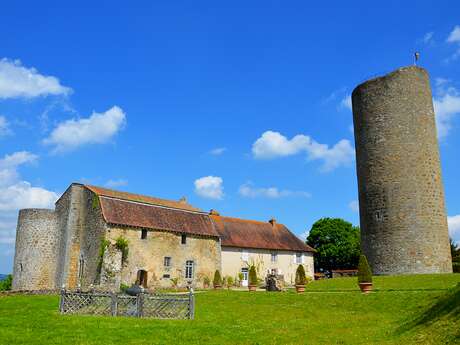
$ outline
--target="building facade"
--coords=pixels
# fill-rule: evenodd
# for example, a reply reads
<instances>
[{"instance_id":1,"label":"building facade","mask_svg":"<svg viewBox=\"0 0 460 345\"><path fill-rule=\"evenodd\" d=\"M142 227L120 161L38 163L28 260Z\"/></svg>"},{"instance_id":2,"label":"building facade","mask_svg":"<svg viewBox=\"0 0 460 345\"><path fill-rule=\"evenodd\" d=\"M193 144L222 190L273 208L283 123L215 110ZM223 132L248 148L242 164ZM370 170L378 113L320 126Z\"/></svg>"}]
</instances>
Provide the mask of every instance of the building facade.
<instances>
[{"instance_id":1,"label":"building facade","mask_svg":"<svg viewBox=\"0 0 460 345\"><path fill-rule=\"evenodd\" d=\"M13 274L13 290L26 290L58 289L64 286L71 289L80 287L84 289L94 286L101 289L118 290L121 286L136 283L148 288L192 285L201 287L206 276L212 280L215 271L220 270L223 276L237 277L239 273L246 274L248 265L252 263L257 264L259 276L264 277L268 270L285 276L289 284L300 262L313 277L313 250L297 238L285 227L272 221L265 223L221 217L215 212L207 213L192 206L184 200L172 201L74 183L66 191L56 203L55 210L31 209L21 210L19 214ZM234 257L235 252L242 253L238 258ZM259 239L255 241L255 231ZM272 263L273 255L277 258Z\"/></svg>"}]
</instances>

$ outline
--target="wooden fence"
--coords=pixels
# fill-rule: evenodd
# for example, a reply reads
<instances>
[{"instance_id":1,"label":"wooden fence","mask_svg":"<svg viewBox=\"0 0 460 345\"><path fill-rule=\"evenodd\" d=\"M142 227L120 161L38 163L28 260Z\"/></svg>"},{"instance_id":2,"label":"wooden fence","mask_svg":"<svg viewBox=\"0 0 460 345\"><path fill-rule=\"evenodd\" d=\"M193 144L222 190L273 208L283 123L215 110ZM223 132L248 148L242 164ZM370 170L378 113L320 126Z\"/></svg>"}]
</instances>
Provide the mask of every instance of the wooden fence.
<instances>
[{"instance_id":1,"label":"wooden fence","mask_svg":"<svg viewBox=\"0 0 460 345\"><path fill-rule=\"evenodd\" d=\"M65 314L94 315L115 316L149 317L163 319L194 319L195 300L193 292L182 294L142 293L136 296L132 296L107 292L76 292L61 290L60 297L60 313Z\"/></svg>"}]
</instances>

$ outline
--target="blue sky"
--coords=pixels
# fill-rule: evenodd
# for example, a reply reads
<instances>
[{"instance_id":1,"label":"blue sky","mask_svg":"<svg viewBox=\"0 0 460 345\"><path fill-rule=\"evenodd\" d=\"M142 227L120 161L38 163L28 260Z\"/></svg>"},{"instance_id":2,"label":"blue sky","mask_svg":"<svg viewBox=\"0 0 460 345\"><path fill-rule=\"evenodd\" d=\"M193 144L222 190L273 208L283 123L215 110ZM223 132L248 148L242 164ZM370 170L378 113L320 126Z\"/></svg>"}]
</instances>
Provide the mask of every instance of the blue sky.
<instances>
[{"instance_id":1,"label":"blue sky","mask_svg":"<svg viewBox=\"0 0 460 345\"><path fill-rule=\"evenodd\" d=\"M456 240L460 242L460 182L458 178L460 137L460 4L456 1L421 1L401 6L399 1L345 3L339 0L315 7L304 2L258 1L235 1L225 4L213 2L136 2L136 6L123 2L79 2L72 7L64 2L43 2L35 4L3 4L0 16L0 221L0 273L11 272L17 210L26 207L49 207L71 182L76 181L173 199L186 196L191 203L205 210L217 209L221 214L263 220L274 217L301 236L321 217L342 217L358 225L357 196L351 111L348 97L355 86L367 79L413 63L413 52L421 51L420 64L430 72L439 128L442 165L450 230Z\"/></svg>"}]
</instances>

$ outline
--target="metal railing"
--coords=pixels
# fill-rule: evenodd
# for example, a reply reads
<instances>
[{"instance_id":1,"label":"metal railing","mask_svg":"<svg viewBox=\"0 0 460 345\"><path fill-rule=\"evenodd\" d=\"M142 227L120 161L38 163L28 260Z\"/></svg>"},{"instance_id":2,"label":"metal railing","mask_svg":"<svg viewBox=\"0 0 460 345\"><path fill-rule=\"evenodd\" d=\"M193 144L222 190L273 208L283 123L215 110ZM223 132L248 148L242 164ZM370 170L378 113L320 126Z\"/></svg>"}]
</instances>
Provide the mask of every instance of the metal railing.
<instances>
[{"instance_id":1,"label":"metal railing","mask_svg":"<svg viewBox=\"0 0 460 345\"><path fill-rule=\"evenodd\" d=\"M193 291L183 294L141 293L136 296L132 296L107 292L85 292L61 290L60 297L60 314L96 315L109 316L119 316L148 317L162 319L194 319L195 301Z\"/></svg>"}]
</instances>

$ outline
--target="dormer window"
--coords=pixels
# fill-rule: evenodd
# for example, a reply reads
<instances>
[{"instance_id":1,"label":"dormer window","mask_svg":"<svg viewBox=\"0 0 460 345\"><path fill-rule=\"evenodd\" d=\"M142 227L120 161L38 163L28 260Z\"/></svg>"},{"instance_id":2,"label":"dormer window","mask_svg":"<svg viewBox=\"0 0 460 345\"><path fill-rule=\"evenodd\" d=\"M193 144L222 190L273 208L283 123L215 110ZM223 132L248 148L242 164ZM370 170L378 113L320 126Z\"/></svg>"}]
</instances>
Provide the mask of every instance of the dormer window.
<instances>
[{"instance_id":1,"label":"dormer window","mask_svg":"<svg viewBox=\"0 0 460 345\"><path fill-rule=\"evenodd\" d=\"M148 233L146 229L142 229L141 232L141 239L147 239L147 235Z\"/></svg>"}]
</instances>

